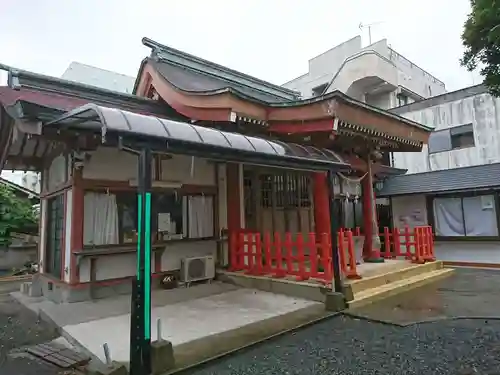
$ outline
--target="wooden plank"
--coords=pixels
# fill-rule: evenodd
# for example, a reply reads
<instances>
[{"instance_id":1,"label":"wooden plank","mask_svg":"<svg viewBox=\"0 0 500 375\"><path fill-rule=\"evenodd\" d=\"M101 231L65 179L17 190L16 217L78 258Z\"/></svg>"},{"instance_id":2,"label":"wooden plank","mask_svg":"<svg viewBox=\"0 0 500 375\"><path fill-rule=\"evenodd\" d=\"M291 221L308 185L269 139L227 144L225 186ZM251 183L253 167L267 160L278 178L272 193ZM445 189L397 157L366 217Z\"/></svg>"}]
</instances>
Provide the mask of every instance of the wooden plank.
<instances>
[{"instance_id":1,"label":"wooden plank","mask_svg":"<svg viewBox=\"0 0 500 375\"><path fill-rule=\"evenodd\" d=\"M60 359L62 361L68 362L72 367L78 366L81 364L85 363L87 359L83 358L74 358L68 357L60 352L59 353L55 353L51 355L52 357Z\"/></svg>"},{"instance_id":2,"label":"wooden plank","mask_svg":"<svg viewBox=\"0 0 500 375\"><path fill-rule=\"evenodd\" d=\"M62 368L68 368L80 366L90 361L90 357L78 353L64 346L53 343L47 343L45 344L41 344L26 348L27 352L45 361Z\"/></svg>"},{"instance_id":3,"label":"wooden plank","mask_svg":"<svg viewBox=\"0 0 500 375\"><path fill-rule=\"evenodd\" d=\"M44 361L51 363L59 367L64 368L70 368L74 366L75 362L73 361L67 361L67 359L66 358L54 353L50 355L43 358Z\"/></svg>"},{"instance_id":4,"label":"wooden plank","mask_svg":"<svg viewBox=\"0 0 500 375\"><path fill-rule=\"evenodd\" d=\"M56 345L57 344L51 343L43 343L37 345L38 348L47 350L49 352L56 352L60 350L64 349L64 347Z\"/></svg>"},{"instance_id":5,"label":"wooden plank","mask_svg":"<svg viewBox=\"0 0 500 375\"><path fill-rule=\"evenodd\" d=\"M78 362L81 361L91 360L89 359L91 358L85 355L74 351L68 348L66 348L59 352L59 354L63 355L68 358Z\"/></svg>"}]
</instances>

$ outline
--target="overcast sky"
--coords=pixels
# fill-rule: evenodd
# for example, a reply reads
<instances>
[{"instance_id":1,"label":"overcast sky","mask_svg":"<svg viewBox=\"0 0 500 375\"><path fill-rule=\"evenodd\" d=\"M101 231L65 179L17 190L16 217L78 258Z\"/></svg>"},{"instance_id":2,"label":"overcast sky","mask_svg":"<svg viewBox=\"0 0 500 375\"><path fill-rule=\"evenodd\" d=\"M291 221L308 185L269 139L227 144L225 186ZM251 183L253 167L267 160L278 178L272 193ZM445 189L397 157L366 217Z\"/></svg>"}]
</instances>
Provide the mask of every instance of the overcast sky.
<instances>
[{"instance_id":1,"label":"overcast sky","mask_svg":"<svg viewBox=\"0 0 500 375\"><path fill-rule=\"evenodd\" d=\"M480 77L461 68L458 61L463 51L460 38L462 27L469 10L469 0L250 0L16 0L0 0L0 62L14 67L60 77L71 61L77 61L135 77L140 61L150 52L141 43L141 38L147 36L162 43L271 82L281 84L307 72L308 60L334 46L359 34L363 36L363 44L368 45L368 32L359 30L359 24L382 23L372 26L372 42L386 37L392 48L443 81L449 91L480 83Z\"/></svg>"}]
</instances>

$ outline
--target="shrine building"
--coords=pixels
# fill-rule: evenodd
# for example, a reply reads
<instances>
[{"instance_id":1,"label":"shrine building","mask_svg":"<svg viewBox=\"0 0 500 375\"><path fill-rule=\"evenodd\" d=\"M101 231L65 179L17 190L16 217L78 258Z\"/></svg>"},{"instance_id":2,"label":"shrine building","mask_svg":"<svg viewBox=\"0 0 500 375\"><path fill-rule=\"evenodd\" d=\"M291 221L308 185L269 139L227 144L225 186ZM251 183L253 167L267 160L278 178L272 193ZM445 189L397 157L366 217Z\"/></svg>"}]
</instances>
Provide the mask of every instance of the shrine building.
<instances>
[{"instance_id":1,"label":"shrine building","mask_svg":"<svg viewBox=\"0 0 500 375\"><path fill-rule=\"evenodd\" d=\"M37 171L41 173L40 241L39 246L40 270L36 282L44 296L56 302L73 302L130 292L130 279L136 273L137 229L137 157L124 146L102 143L106 128L121 126L148 132L161 125L170 139L186 142L186 146L213 142L219 138L248 157L249 163L223 162L215 155L173 154L167 149L154 152L152 170L152 277L159 282L167 275L186 282L213 277L221 270L243 271L263 275L304 278L321 279L328 285L333 259L324 251L332 237L332 228L337 228L344 276L360 277L354 267L365 262L381 262L403 255L410 261L431 261L431 254L401 254L400 245L389 245L379 222L374 192L377 181L406 171L389 166L389 152L418 152L427 141L431 130L423 125L353 99L338 90L305 100L296 92L227 68L144 38L143 43L152 53L141 62L132 94L126 94L9 68L8 85L0 88L0 163L2 169ZM287 155L297 160L326 161L336 168L334 181L328 181L326 173L298 168L264 166L253 155ZM100 128L93 134L77 131L83 123ZM185 268L192 259L202 260L202 270ZM432 246L429 233L413 246ZM338 212L330 216L330 199L337 201Z\"/></svg>"}]
</instances>

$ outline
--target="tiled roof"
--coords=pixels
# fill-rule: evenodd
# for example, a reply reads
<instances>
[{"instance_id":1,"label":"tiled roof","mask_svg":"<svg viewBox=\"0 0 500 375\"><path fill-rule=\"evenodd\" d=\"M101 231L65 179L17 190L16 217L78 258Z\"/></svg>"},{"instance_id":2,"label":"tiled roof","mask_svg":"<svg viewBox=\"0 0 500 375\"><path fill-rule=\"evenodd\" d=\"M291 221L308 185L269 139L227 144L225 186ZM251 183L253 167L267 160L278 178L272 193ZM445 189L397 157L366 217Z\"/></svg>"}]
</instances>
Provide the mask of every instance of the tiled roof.
<instances>
[{"instance_id":1,"label":"tiled roof","mask_svg":"<svg viewBox=\"0 0 500 375\"><path fill-rule=\"evenodd\" d=\"M500 163L489 164L459 168L412 174L395 176L386 180L381 191L377 193L377 197L429 193L439 193L446 192L483 189L500 187Z\"/></svg>"},{"instance_id":2,"label":"tiled roof","mask_svg":"<svg viewBox=\"0 0 500 375\"><path fill-rule=\"evenodd\" d=\"M153 64L155 68L166 80L179 89L191 92L204 93L225 90L231 90L237 93L257 100L271 103L276 102L287 102L296 100L300 98L300 93L259 79L175 49L144 38L142 43L152 49L151 57L145 61Z\"/></svg>"}]
</instances>

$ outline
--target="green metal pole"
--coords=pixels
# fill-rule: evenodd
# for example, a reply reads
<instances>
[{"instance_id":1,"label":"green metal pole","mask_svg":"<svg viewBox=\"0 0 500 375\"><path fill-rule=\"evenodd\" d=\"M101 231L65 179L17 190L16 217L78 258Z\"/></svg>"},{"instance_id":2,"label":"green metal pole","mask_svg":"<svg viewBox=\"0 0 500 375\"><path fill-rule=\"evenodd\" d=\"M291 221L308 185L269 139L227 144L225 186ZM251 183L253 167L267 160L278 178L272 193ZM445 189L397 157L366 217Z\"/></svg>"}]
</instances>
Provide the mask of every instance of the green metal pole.
<instances>
[{"instance_id":1,"label":"green metal pole","mask_svg":"<svg viewBox=\"0 0 500 375\"><path fill-rule=\"evenodd\" d=\"M136 277L133 283L132 296L130 351L130 375L151 375L151 172L152 154L150 148L144 148L140 151L138 166L138 193L137 200L138 222L137 269Z\"/></svg>"}]
</instances>

